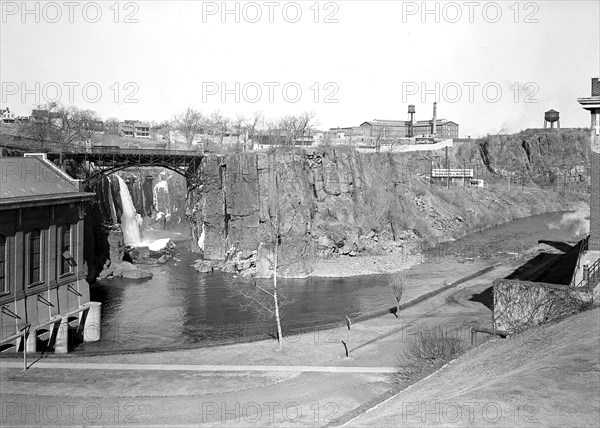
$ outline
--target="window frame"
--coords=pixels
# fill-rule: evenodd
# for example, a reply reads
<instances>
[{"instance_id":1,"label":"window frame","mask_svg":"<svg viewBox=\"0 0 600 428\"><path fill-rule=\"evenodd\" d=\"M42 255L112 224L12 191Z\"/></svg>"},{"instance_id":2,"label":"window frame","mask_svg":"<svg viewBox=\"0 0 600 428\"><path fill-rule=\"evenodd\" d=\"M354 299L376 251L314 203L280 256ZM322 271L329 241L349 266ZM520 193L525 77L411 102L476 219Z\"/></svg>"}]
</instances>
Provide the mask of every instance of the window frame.
<instances>
[{"instance_id":1,"label":"window frame","mask_svg":"<svg viewBox=\"0 0 600 428\"><path fill-rule=\"evenodd\" d=\"M0 267L0 273L2 281L0 284L0 296L10 294L9 274L8 270L9 260L8 254L9 238L6 234L0 233L0 257L2 265Z\"/></svg>"},{"instance_id":2,"label":"window frame","mask_svg":"<svg viewBox=\"0 0 600 428\"><path fill-rule=\"evenodd\" d=\"M44 253L45 235L43 229L39 228L35 228L27 234L27 273L26 282L28 287L33 287L44 283ZM37 230L39 233L39 250L38 257L39 261L37 281L32 281L33 263L33 243L34 234Z\"/></svg>"},{"instance_id":3,"label":"window frame","mask_svg":"<svg viewBox=\"0 0 600 428\"><path fill-rule=\"evenodd\" d=\"M68 246L68 250L73 258L75 258L72 251L73 247L73 225L70 223L63 223L59 229L59 234L60 232L57 248L59 251L57 255L58 263L58 268L59 278L67 277L74 274L73 266L70 265L63 256L65 249L65 244L64 240L65 236L65 230L68 230L69 242ZM67 267L68 265L68 270L64 271L65 263Z\"/></svg>"}]
</instances>

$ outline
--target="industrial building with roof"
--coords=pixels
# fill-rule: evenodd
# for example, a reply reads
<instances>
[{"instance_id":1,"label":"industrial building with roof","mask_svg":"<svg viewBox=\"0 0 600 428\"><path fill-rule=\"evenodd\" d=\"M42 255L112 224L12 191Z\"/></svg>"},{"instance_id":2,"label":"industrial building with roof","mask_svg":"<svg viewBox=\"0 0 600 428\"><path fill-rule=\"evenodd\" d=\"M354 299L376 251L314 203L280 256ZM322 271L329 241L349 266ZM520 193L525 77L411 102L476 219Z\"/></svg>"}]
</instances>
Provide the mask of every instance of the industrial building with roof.
<instances>
[{"instance_id":1,"label":"industrial building with roof","mask_svg":"<svg viewBox=\"0 0 600 428\"><path fill-rule=\"evenodd\" d=\"M90 295L84 267L84 226L85 206L96 194L80 191L78 180L74 180L40 155L25 157L0 157L0 350L4 351L25 349L34 353L42 343L49 343L49 348L59 353L67 352L69 347L69 332L77 331L85 342L99 340L100 303L90 302Z\"/></svg>"},{"instance_id":2,"label":"industrial building with roof","mask_svg":"<svg viewBox=\"0 0 600 428\"><path fill-rule=\"evenodd\" d=\"M331 128L330 131L339 134L343 134L344 137L357 137L364 141L394 140L394 139L418 137L435 137L445 139L453 139L459 137L459 125L455 122L445 119L437 119L437 103L434 103L433 115L433 119L416 121L415 116L416 111L414 105L408 106L409 120L381 120L365 121L358 127Z\"/></svg>"}]
</instances>

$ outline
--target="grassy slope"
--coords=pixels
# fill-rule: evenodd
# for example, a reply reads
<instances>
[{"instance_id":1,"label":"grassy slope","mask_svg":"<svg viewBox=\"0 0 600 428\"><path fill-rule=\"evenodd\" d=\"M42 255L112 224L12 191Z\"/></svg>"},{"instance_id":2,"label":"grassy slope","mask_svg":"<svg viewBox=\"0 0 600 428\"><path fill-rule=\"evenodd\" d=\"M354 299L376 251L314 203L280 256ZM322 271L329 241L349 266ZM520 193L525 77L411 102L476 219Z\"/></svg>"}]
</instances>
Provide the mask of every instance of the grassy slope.
<instances>
[{"instance_id":1,"label":"grassy slope","mask_svg":"<svg viewBox=\"0 0 600 428\"><path fill-rule=\"evenodd\" d=\"M596 426L600 426L600 308L567 319L559 323L532 329L520 335L507 339L488 342L464 355L435 374L353 421L352 426Z\"/></svg>"}]
</instances>

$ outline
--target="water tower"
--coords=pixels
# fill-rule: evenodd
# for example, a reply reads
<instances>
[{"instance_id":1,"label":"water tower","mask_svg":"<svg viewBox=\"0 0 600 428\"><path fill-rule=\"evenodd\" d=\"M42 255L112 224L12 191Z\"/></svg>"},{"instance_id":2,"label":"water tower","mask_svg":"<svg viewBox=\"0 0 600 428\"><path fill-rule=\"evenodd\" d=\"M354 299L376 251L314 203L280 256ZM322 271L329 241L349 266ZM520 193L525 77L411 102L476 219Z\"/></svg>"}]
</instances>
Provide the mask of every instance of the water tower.
<instances>
[{"instance_id":1,"label":"water tower","mask_svg":"<svg viewBox=\"0 0 600 428\"><path fill-rule=\"evenodd\" d=\"M560 123L559 112L556 111L552 109L545 113L544 128L545 129L547 128L547 124L550 123L550 128L552 129L554 128L554 124L556 121L557 125L557 129L560 129Z\"/></svg>"},{"instance_id":2,"label":"water tower","mask_svg":"<svg viewBox=\"0 0 600 428\"><path fill-rule=\"evenodd\" d=\"M413 105L409 105L408 107L409 121L409 126L408 137L413 137L414 135L415 114L416 113L415 106Z\"/></svg>"}]
</instances>

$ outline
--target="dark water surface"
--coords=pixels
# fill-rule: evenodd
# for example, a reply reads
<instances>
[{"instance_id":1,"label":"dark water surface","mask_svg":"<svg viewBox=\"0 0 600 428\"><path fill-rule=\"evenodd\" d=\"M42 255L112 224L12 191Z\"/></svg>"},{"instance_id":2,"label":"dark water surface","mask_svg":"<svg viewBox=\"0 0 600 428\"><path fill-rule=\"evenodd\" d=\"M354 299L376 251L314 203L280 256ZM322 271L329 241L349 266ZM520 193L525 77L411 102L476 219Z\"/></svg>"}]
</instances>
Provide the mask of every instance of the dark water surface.
<instances>
[{"instance_id":1,"label":"dark water surface","mask_svg":"<svg viewBox=\"0 0 600 428\"><path fill-rule=\"evenodd\" d=\"M199 274L191 265L198 256L185 250L186 244L179 234L176 241L179 248L178 261L173 260L165 265L142 267L151 271L155 276L150 280L136 281L118 279L101 281L91 287L91 299L102 302L102 338L100 342L81 345L77 350L135 350L147 348L175 348L200 342L220 340L227 338L273 332L272 324L257 318L253 312L241 310L239 297L233 295L225 281L232 276L219 273ZM426 251L428 260L408 271L411 284L443 283L444 269L461 269L452 253L456 253L472 258L490 265L499 252L518 253L542 240L575 241L573 226L562 221L564 213L549 213L517 220ZM282 280L293 303L286 310L284 321L286 327L306 327L343 320L346 315L354 316L379 311L392 305L387 275L371 275L348 278L312 278L305 280Z\"/></svg>"}]
</instances>

